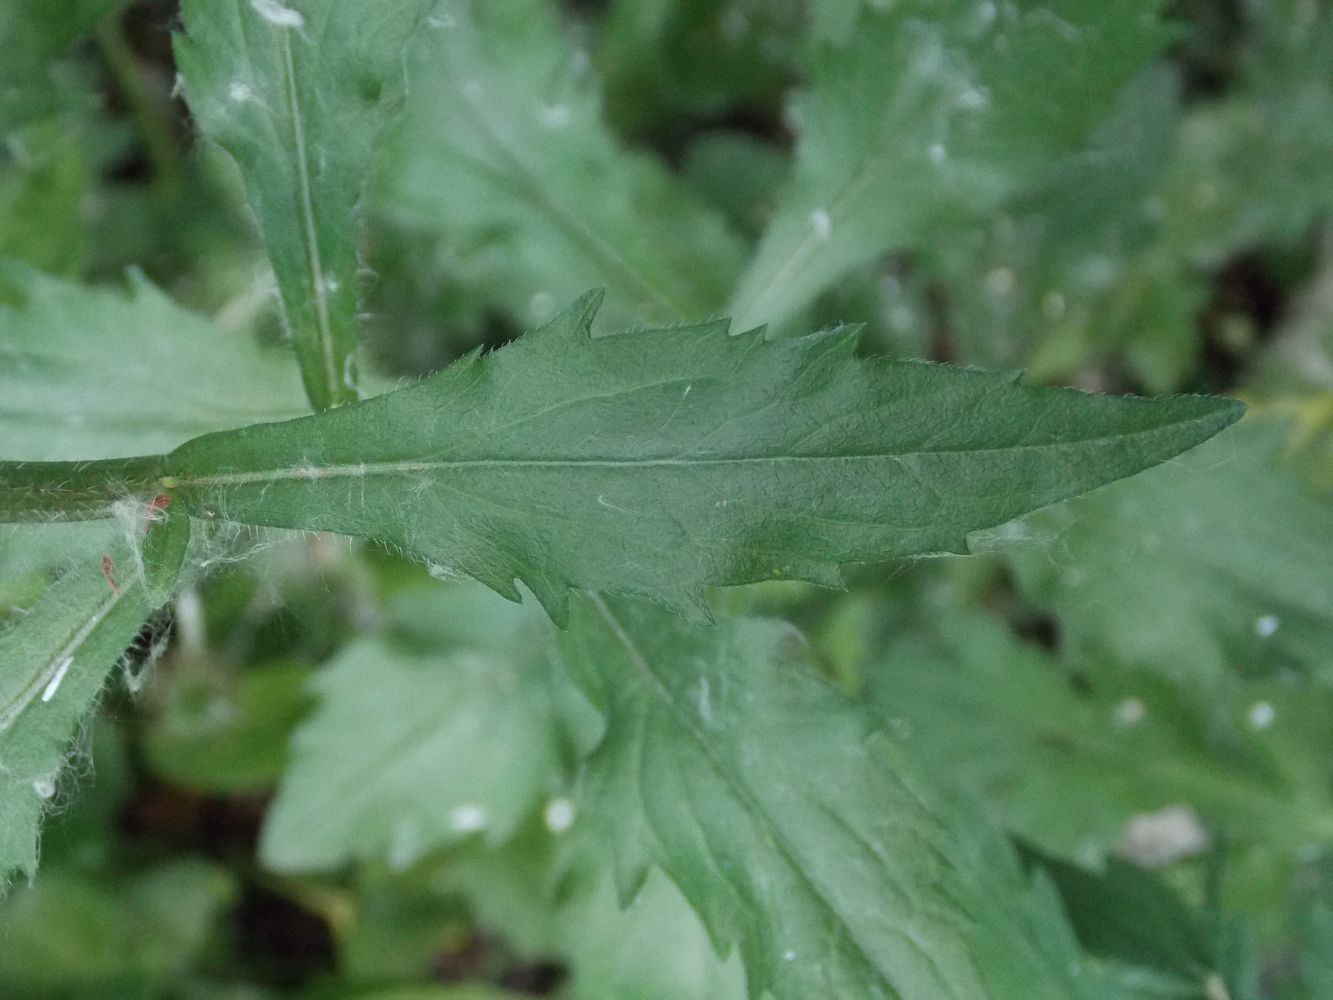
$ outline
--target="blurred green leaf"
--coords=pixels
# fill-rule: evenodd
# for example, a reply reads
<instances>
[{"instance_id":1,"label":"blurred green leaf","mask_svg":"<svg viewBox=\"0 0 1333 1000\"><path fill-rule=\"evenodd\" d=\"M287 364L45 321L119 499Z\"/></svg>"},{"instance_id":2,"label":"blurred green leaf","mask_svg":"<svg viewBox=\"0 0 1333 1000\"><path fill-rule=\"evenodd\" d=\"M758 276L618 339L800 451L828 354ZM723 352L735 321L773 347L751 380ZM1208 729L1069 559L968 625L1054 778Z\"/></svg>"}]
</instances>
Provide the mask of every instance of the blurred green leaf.
<instances>
[{"instance_id":1,"label":"blurred green leaf","mask_svg":"<svg viewBox=\"0 0 1333 1000\"><path fill-rule=\"evenodd\" d=\"M176 39L176 60L192 111L208 136L232 154L239 166L277 278L285 322L293 341L308 396L318 410L356 398L356 356L358 335L357 210L377 139L403 89L402 49L430 6L430 0L403 0L377 7L373 15L357 0L303 0L288 7L276 0L187 0L182 11L187 34Z\"/></svg>"},{"instance_id":2,"label":"blurred green leaf","mask_svg":"<svg viewBox=\"0 0 1333 1000\"><path fill-rule=\"evenodd\" d=\"M36 124L9 138L6 155L0 151L0 257L17 259L52 272L73 273L83 259L85 239L84 213L93 183L85 130L71 127L69 118L59 117Z\"/></svg>"},{"instance_id":3,"label":"blurred green leaf","mask_svg":"<svg viewBox=\"0 0 1333 1000\"><path fill-rule=\"evenodd\" d=\"M691 143L686 152L683 168L686 180L704 200L721 212L737 230L755 238L762 231L771 213L774 193L785 176L788 166L785 156L779 148L742 132L717 131L704 134Z\"/></svg>"},{"instance_id":4,"label":"blurred green leaf","mask_svg":"<svg viewBox=\"0 0 1333 1000\"><path fill-rule=\"evenodd\" d=\"M844 44L825 43L816 48L809 87L794 110L799 134L794 172L775 216L733 298L731 308L740 326L784 322L849 270L889 250L917 244L938 227L990 211L1022 185L1038 179L1057 155L1077 146L1108 112L1117 90L1158 51L1168 36L1155 18L1157 0L1106 4L1091 0L1060 0L1056 3L938 5L912 0L888 5L871 4L853 21Z\"/></svg>"},{"instance_id":5,"label":"blurred green leaf","mask_svg":"<svg viewBox=\"0 0 1333 1000\"><path fill-rule=\"evenodd\" d=\"M251 665L240 671L224 671L208 663L184 660L166 677L158 677L149 695L162 706L150 722L142 746L150 767L167 781L190 788L238 793L258 791L277 782L287 760L287 743L292 732L312 701L304 687L312 671L302 664L281 662Z\"/></svg>"},{"instance_id":6,"label":"blurred green leaf","mask_svg":"<svg viewBox=\"0 0 1333 1000\"><path fill-rule=\"evenodd\" d=\"M1185 984L1192 984L1196 995L1206 999L1220 983L1232 1000L1259 996L1256 984L1239 979L1244 962L1232 954L1237 945L1213 914L1193 909L1159 876L1122 861L1112 860L1100 875L1057 863L1043 862L1043 867L1057 884L1072 925L1086 950L1137 967L1148 967L1177 977Z\"/></svg>"},{"instance_id":7,"label":"blurred green leaf","mask_svg":"<svg viewBox=\"0 0 1333 1000\"><path fill-rule=\"evenodd\" d=\"M1139 338L1190 363L1198 344L1194 318L1206 292L1199 281L1180 282L1178 248L1149 249L1160 236L1161 223L1152 209L1153 190L1175 143L1179 110L1179 86L1171 68L1155 64L1122 89L1112 118L1094 132L1086 146L1054 162L1042 181L1008 202L1000 212L980 225L925 249L930 265L918 281L943 278L949 286L955 345L961 360L988 366L1032 365L1038 378L1061 377L1084 370L1089 360ZM1175 364L1172 377L1148 383L1165 391L1175 387L1180 368Z\"/></svg>"},{"instance_id":8,"label":"blurred green leaf","mask_svg":"<svg viewBox=\"0 0 1333 1000\"><path fill-rule=\"evenodd\" d=\"M612 328L645 321L703 320L717 314L741 265L741 247L716 214L698 202L658 162L620 146L600 120L598 95L586 75L586 63L566 41L551 0L476 5L446 0L433 11L411 61L409 105L386 150L377 198L391 217L404 226L432 231L455 253L489 302L524 326L547 321L556 308L592 286L606 286L608 305L602 321Z\"/></svg>"},{"instance_id":9,"label":"blurred green leaf","mask_svg":"<svg viewBox=\"0 0 1333 1000\"><path fill-rule=\"evenodd\" d=\"M805 9L797 0L737 0L724 4L706 0L621 0L610 4L598 31L594 62L605 78L608 117L620 130L632 135L686 129L697 120L718 120L773 103L792 76L800 49Z\"/></svg>"},{"instance_id":10,"label":"blurred green leaf","mask_svg":"<svg viewBox=\"0 0 1333 1000\"><path fill-rule=\"evenodd\" d=\"M0 932L6 944L0 951L0 988L10 997L78 996L82 1000L121 1000L159 996L198 959L222 910L235 893L232 876L222 869L199 860L180 858L131 876L97 876L66 866L45 871L35 885L16 890L0 907Z\"/></svg>"},{"instance_id":11,"label":"blurred green leaf","mask_svg":"<svg viewBox=\"0 0 1333 1000\"><path fill-rule=\"evenodd\" d=\"M1003 627L976 614L938 614L927 630L901 630L867 674L868 696L940 782L977 792L1009 828L1050 855L1096 869L1123 842L1133 817L1186 807L1211 827L1278 850L1297 851L1333 843L1333 807L1323 775L1330 740L1328 696L1282 683L1256 684L1231 692L1217 684L1206 716L1158 679L1093 672L1088 657L1077 676L1037 649L1021 644ZM1188 827L1182 831L1179 851L1208 846L1207 826L1197 828L1204 841L1191 845ZM1175 853L1168 837L1163 846L1165 858Z\"/></svg>"},{"instance_id":12,"label":"blurred green leaf","mask_svg":"<svg viewBox=\"0 0 1333 1000\"><path fill-rule=\"evenodd\" d=\"M1333 573L1333 504L1310 490L1297 464L1283 459L1286 423L1255 417L1197 451L1125 483L1114 485L1066 507L1039 513L1003 532L1007 556L1027 594L1058 613L1072 652L1091 659L1107 659L1136 670L1155 671L1185 683L1207 698L1209 687L1230 676L1265 676L1294 668L1333 683Z\"/></svg>"},{"instance_id":13,"label":"blurred green leaf","mask_svg":"<svg viewBox=\"0 0 1333 1000\"><path fill-rule=\"evenodd\" d=\"M559 950L569 962L572 978L562 995L570 1000L746 1000L745 976L737 954L724 961L717 956L707 933L679 890L659 872L652 872L627 908L619 906L611 880L605 876L558 910Z\"/></svg>"},{"instance_id":14,"label":"blurred green leaf","mask_svg":"<svg viewBox=\"0 0 1333 1000\"><path fill-rule=\"evenodd\" d=\"M480 833L493 843L506 839L530 815L550 786L555 762L553 722L542 676L533 657L542 647L518 634L506 654L463 646L423 655L399 649L381 639L366 638L347 645L313 683L319 706L293 737L292 760L266 818L260 851L267 865L282 872L331 868L357 858L386 859L391 868L406 868L432 850Z\"/></svg>"},{"instance_id":15,"label":"blurred green leaf","mask_svg":"<svg viewBox=\"0 0 1333 1000\"><path fill-rule=\"evenodd\" d=\"M1311 1000L1333 994L1333 905L1325 902L1313 906L1305 916L1301 930L1302 946L1299 958L1299 975L1302 991L1294 995Z\"/></svg>"},{"instance_id":16,"label":"blurred green leaf","mask_svg":"<svg viewBox=\"0 0 1333 1000\"><path fill-rule=\"evenodd\" d=\"M297 377L281 356L260 349L249 335L225 333L206 320L179 307L139 275L133 275L127 293L78 286L13 263L0 263L0 456L8 460L97 459L128 452L166 450L199 433L303 413Z\"/></svg>"},{"instance_id":17,"label":"blurred green leaf","mask_svg":"<svg viewBox=\"0 0 1333 1000\"><path fill-rule=\"evenodd\" d=\"M64 78L69 70L57 60L79 39L92 31L98 21L124 6L127 0L24 0L17 3L6 3L0 11L0 47L7 55L0 65L0 129L14 128L50 114L62 106L64 99Z\"/></svg>"},{"instance_id":18,"label":"blurred green leaf","mask_svg":"<svg viewBox=\"0 0 1333 1000\"><path fill-rule=\"evenodd\" d=\"M483 985L459 985L457 986L428 986L394 987L355 992L347 995L347 1000L520 1000L520 995Z\"/></svg>"}]
</instances>

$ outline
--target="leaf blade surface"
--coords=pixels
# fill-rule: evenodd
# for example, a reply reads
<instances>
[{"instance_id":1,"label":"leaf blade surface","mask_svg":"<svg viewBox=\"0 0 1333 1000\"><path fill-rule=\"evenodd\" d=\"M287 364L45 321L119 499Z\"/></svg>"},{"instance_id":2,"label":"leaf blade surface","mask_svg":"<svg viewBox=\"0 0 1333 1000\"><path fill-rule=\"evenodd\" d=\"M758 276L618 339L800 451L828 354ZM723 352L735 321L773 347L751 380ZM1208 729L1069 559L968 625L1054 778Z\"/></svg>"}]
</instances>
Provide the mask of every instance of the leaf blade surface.
<instances>
[{"instance_id":1,"label":"leaf blade surface","mask_svg":"<svg viewBox=\"0 0 1333 1000\"><path fill-rule=\"evenodd\" d=\"M798 633L780 622L729 619L710 629L690 625L646 605L593 598L581 604L560 645L575 680L607 719L607 735L588 763L584 800L614 852L622 894L631 894L654 864L679 885L720 948L740 946L751 997L769 992L779 1000L859 996L905 998L1076 997L1083 988L1068 959L1072 940L1049 896L1024 881L999 834L936 797L874 714L850 701L807 669Z\"/></svg>"},{"instance_id":2,"label":"leaf blade surface","mask_svg":"<svg viewBox=\"0 0 1333 1000\"><path fill-rule=\"evenodd\" d=\"M704 587L795 577L836 586L839 564L966 548L966 534L1135 472L1189 448L1236 418L1240 404L1195 396L1149 402L1019 386L1012 377L922 364L855 359L851 330L767 343L758 332L731 338L721 323L591 338L592 300L586 299L546 327L488 356L472 355L417 385L325 414L197 438L165 458L163 483L196 516L372 536L516 597L512 581L520 578L559 619L570 587L620 592L702 615Z\"/></svg>"},{"instance_id":3,"label":"leaf blade surface","mask_svg":"<svg viewBox=\"0 0 1333 1000\"><path fill-rule=\"evenodd\" d=\"M350 0L303 0L286 6L276 0L202 0L183 5L186 34L176 37L175 54L191 110L208 135L231 154L239 166L276 275L284 314L311 402L318 410L356 399L357 295L357 208L376 142L402 87L401 51L411 31L430 6L429 0L414 0L369 6Z\"/></svg>"}]
</instances>

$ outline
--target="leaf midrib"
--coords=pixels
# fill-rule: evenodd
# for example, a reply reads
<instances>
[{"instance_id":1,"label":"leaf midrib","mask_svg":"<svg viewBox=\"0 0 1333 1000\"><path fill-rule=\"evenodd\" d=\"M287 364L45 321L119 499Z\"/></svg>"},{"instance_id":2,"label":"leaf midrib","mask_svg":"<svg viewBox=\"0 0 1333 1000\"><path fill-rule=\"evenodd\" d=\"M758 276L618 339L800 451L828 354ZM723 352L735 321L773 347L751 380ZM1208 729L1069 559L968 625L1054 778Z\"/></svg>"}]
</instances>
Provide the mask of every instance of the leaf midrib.
<instances>
[{"instance_id":1,"label":"leaf midrib","mask_svg":"<svg viewBox=\"0 0 1333 1000\"><path fill-rule=\"evenodd\" d=\"M337 399L340 383L336 368L334 339L331 316L325 284L318 228L315 218L312 186L304 126L293 56L290 29L282 28L281 32L283 64L284 97L297 171L299 209L309 271L309 287L316 317L316 346L321 370L330 399Z\"/></svg>"},{"instance_id":2,"label":"leaf midrib","mask_svg":"<svg viewBox=\"0 0 1333 1000\"><path fill-rule=\"evenodd\" d=\"M310 463L266 469L214 473L194 476L163 476L161 483L167 489L241 485L279 481L314 481L326 479L356 479L385 475L423 474L473 468L596 468L619 469L678 467L682 468L795 463L861 462L878 460L899 461L910 458L967 454L984 454L1064 448L1121 442L1216 418L1214 413L1199 417L1118 434L1105 434L1047 443L1018 443L995 446L921 449L843 454L775 455L625 459L586 458L544 459L531 458L419 460L314 465Z\"/></svg>"},{"instance_id":3,"label":"leaf midrib","mask_svg":"<svg viewBox=\"0 0 1333 1000\"><path fill-rule=\"evenodd\" d=\"M538 210L545 212L556 226L608 271L616 272L670 317L679 317L688 313L676 300L625 258L614 245L559 202L549 196L539 179L527 168L519 154L511 148L491 125L483 110L477 107L474 98L460 79L450 59L441 60L440 66L450 80L454 93L462 98L456 103L471 120L480 135L512 172L513 178L520 192L528 197ZM460 152L480 173L495 172L460 148Z\"/></svg>"},{"instance_id":4,"label":"leaf midrib","mask_svg":"<svg viewBox=\"0 0 1333 1000\"><path fill-rule=\"evenodd\" d=\"M667 709L691 737L716 774L761 829L783 860L805 886L812 897L833 922L846 930L843 940L849 942L868 970L895 997L902 997L901 993L878 966L857 936L854 927L839 912L822 888L798 861L795 853L759 803L713 753L710 742L692 718L682 710L644 652L638 646L618 618L601 597L590 593L589 599L633 663L644 676Z\"/></svg>"},{"instance_id":5,"label":"leaf midrib","mask_svg":"<svg viewBox=\"0 0 1333 1000\"><path fill-rule=\"evenodd\" d=\"M7 704L0 706L0 734L7 732L52 680L65 660L76 656L92 635L130 590L131 584L116 590L109 587L107 595L87 617L79 623L53 655L45 659L31 675L26 683Z\"/></svg>"}]
</instances>

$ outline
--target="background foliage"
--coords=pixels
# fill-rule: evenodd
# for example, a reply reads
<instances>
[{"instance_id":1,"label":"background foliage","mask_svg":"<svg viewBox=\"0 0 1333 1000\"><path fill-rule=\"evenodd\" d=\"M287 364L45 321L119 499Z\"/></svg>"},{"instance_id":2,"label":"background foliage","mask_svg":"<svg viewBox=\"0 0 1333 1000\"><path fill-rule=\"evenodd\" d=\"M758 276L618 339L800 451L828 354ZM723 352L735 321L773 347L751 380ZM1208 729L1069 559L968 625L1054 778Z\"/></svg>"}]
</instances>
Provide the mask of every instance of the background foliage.
<instances>
[{"instance_id":1,"label":"background foliage","mask_svg":"<svg viewBox=\"0 0 1333 1000\"><path fill-rule=\"evenodd\" d=\"M1 600L0 671L39 633L93 621L79 656L49 662L62 675L47 733L0 732L0 857L33 871L32 823L46 814L39 871L0 901L0 995L40 997L677 1000L776 997L1326 998L1333 990L1333 11L1323 0L991 3L630 0L394 3L387 18L350 2L37 0L0 9L0 459L94 459L168 450L202 433L292 416L346 399L356 372L369 395L549 322L592 286L606 289L592 332L735 317L737 329L768 321L776 357L814 351L791 333L863 322L865 352L1029 372L1028 382L1119 392L1233 394L1251 406L1245 420L1182 458L967 539L975 554L850 568L845 591L783 581L711 592L703 554L673 548L659 600L720 622L711 632L643 605L562 596L564 580L523 579L572 628L557 634L532 594L519 606L452 577L459 567L423 543L429 565L345 537L219 527L192 541L184 589L133 635L183 561L179 535L124 553L120 527L93 522L0 529ZM110 592L96 566L52 580L52 568L87 550L145 562L135 584ZM537 405L597 342L556 351L505 406ZM737 341L708 355L701 327L673 332L692 362L724 368ZM839 416L793 410L788 434ZM133 650L104 689L100 667ZM767 391L747 370L731 392ZM63 735L101 698L69 749ZM284 337L307 362L304 391Z\"/></svg>"}]
</instances>

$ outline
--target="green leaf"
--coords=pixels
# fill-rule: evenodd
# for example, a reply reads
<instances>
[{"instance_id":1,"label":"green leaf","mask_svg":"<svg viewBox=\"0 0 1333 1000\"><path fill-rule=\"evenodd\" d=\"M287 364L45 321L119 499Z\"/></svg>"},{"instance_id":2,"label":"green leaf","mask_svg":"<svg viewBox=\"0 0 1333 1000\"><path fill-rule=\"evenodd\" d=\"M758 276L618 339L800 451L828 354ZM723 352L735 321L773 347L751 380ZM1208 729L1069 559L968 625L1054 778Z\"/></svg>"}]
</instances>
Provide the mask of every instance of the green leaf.
<instances>
[{"instance_id":1,"label":"green leaf","mask_svg":"<svg viewBox=\"0 0 1333 1000\"><path fill-rule=\"evenodd\" d=\"M507 655L473 647L446 647L431 655L413 654L382 639L365 639L346 646L313 683L319 706L293 737L292 758L266 819L260 851L269 867L285 871L328 869L358 858L386 859L395 868L407 867L432 850L483 832L492 843L504 840L535 810L550 781L555 760L554 725L544 680L530 658L541 643L523 643L527 629L513 635ZM477 587L485 597L480 607L505 603Z\"/></svg>"},{"instance_id":2,"label":"green leaf","mask_svg":"<svg viewBox=\"0 0 1333 1000\"><path fill-rule=\"evenodd\" d=\"M1333 903L1322 901L1310 907L1302 922L1300 937L1299 976L1304 991L1296 995L1310 1000L1329 995L1333 988Z\"/></svg>"},{"instance_id":3,"label":"green leaf","mask_svg":"<svg viewBox=\"0 0 1333 1000\"><path fill-rule=\"evenodd\" d=\"M288 739L312 701L303 689L311 671L306 665L286 662L255 664L233 674L205 661L181 663L179 657L170 675L158 678L148 693L161 707L151 720L142 744L144 758L155 773L174 784L196 789L234 793L255 793L275 784L287 759Z\"/></svg>"},{"instance_id":4,"label":"green leaf","mask_svg":"<svg viewBox=\"0 0 1333 1000\"><path fill-rule=\"evenodd\" d=\"M1069 918L1086 950L1137 967L1150 967L1176 976L1206 997L1209 980L1231 981L1235 957L1227 952L1235 946L1229 935L1214 926L1216 915L1189 906L1162 877L1125 862L1112 859L1105 872L1097 876L1080 869L1042 860L1041 864L1059 887ZM1257 991L1232 982L1227 997L1257 996Z\"/></svg>"},{"instance_id":5,"label":"green leaf","mask_svg":"<svg viewBox=\"0 0 1333 1000\"><path fill-rule=\"evenodd\" d=\"M724 323L590 337L593 300L586 299L543 329L487 356L473 354L420 384L329 413L197 438L165 459L163 484L196 516L377 537L516 598L512 579L520 578L560 620L570 586L628 593L702 616L704 587L784 577L838 584L838 564L965 548L966 534L1163 461L1234 421L1241 407L1234 401L1191 397L1149 401L1018 386L1013 377L916 363L855 359L853 330L766 343L759 333L728 337ZM69 470L11 470L12 507L52 502L34 494L34 476L64 483Z\"/></svg>"},{"instance_id":6,"label":"green leaf","mask_svg":"<svg viewBox=\"0 0 1333 1000\"><path fill-rule=\"evenodd\" d=\"M1043 380L1085 370L1089 362L1127 344L1153 347L1156 357L1190 359L1196 345L1195 315L1203 305L1203 281L1176 274L1184 250L1193 244L1162 237L1162 220L1147 209L1177 137L1181 88L1170 66L1152 65L1121 91L1114 115L1093 133L1085 147L1054 162L1043 178L982 223L932 246L920 284L947 282L956 350L967 362L990 367L1030 365ZM1179 220L1189 199L1180 193L1166 201L1172 222ZM1150 384L1174 389L1179 380L1158 376Z\"/></svg>"},{"instance_id":7,"label":"green leaf","mask_svg":"<svg viewBox=\"0 0 1333 1000\"><path fill-rule=\"evenodd\" d=\"M89 147L89 130L83 117L69 112L34 124L6 140L11 150L21 150L21 156L0 156L0 258L15 258L54 271L73 273L85 255L87 220L83 213L99 164Z\"/></svg>"},{"instance_id":8,"label":"green leaf","mask_svg":"<svg viewBox=\"0 0 1333 1000\"><path fill-rule=\"evenodd\" d=\"M297 378L279 352L263 351L249 336L224 331L174 303L140 276L132 275L128 292L93 289L51 277L17 264L0 262L0 455L7 459L98 459L125 453L166 450L199 433L298 415L305 411Z\"/></svg>"},{"instance_id":9,"label":"green leaf","mask_svg":"<svg viewBox=\"0 0 1333 1000\"><path fill-rule=\"evenodd\" d=\"M148 593L162 594L170 589L165 579L146 580L123 542L104 556L88 552L48 589L39 602L0 637L0 763L0 878L7 878L16 867L31 877L36 871L39 822L53 794L76 727L91 709L106 678L153 609Z\"/></svg>"},{"instance_id":10,"label":"green leaf","mask_svg":"<svg viewBox=\"0 0 1333 1000\"><path fill-rule=\"evenodd\" d=\"M739 0L727 4L687 0L616 0L606 4L597 32L593 64L605 76L607 115L618 130L641 140L695 130L699 124L743 118L747 110L773 105L788 86L800 47L807 8L800 0Z\"/></svg>"},{"instance_id":11,"label":"green leaf","mask_svg":"<svg viewBox=\"0 0 1333 1000\"><path fill-rule=\"evenodd\" d=\"M237 160L277 278L281 301L310 401L318 410L356 398L357 298L357 209L377 138L402 92L402 50L431 0L404 0L368 7L357 0L302 0L285 5L277 0L187 0L181 9L187 33L175 41L177 63L192 112L209 136Z\"/></svg>"},{"instance_id":12,"label":"green leaf","mask_svg":"<svg viewBox=\"0 0 1333 1000\"><path fill-rule=\"evenodd\" d=\"M588 763L584 800L614 852L621 894L631 894L654 864L678 884L721 949L738 943L753 998L768 991L778 1000L857 997L1069 999L1081 990L1071 939L1046 886L1027 885L999 833L935 796L877 717L813 675L804 661L802 638L788 625L758 620L724 620L715 628L692 626L649 606L592 599L582 604L562 643L565 659L587 696L607 717L607 735Z\"/></svg>"},{"instance_id":13,"label":"green leaf","mask_svg":"<svg viewBox=\"0 0 1333 1000\"><path fill-rule=\"evenodd\" d=\"M600 120L599 96L587 77L586 55L578 56L557 19L556 5L548 0L514 0L500 5L445 0L432 13L410 64L410 92L403 117L388 142L377 198L389 215L404 226L436 233L490 300L525 326L546 321L559 306L593 285L607 288L607 325L705 319L718 314L742 264L742 247L716 214L691 197L658 161L623 148Z\"/></svg>"},{"instance_id":14,"label":"green leaf","mask_svg":"<svg viewBox=\"0 0 1333 1000\"><path fill-rule=\"evenodd\" d=\"M603 877L557 910L558 950L570 966L570 1000L746 1000L745 977L737 955L721 961L698 918L677 888L657 871L650 874L627 909L620 908L610 878Z\"/></svg>"},{"instance_id":15,"label":"green leaf","mask_svg":"<svg viewBox=\"0 0 1333 1000\"><path fill-rule=\"evenodd\" d=\"M1058 154L1075 148L1108 109L1118 88L1159 51L1167 36L1155 17L1158 0L1106 4L1095 0L940 5L924 0L870 5L847 24L845 44L822 44L814 55L811 85L795 109L799 133L794 177L733 300L732 310L741 325L786 320L850 269L889 250L915 244L940 225L985 214L1026 183L1036 180Z\"/></svg>"},{"instance_id":16,"label":"green leaf","mask_svg":"<svg viewBox=\"0 0 1333 1000\"><path fill-rule=\"evenodd\" d=\"M1106 658L1128 667L1163 673L1187 683L1207 699L1209 685L1239 669L1247 676L1261 676L1296 667L1333 684L1333 574L1333 504L1306 485L1299 466L1281 455L1289 430L1284 422L1255 417L1188 456L1068 506L1033 516L1003 534L1007 553L1027 594L1057 611L1072 647L1083 657Z\"/></svg>"},{"instance_id":17,"label":"green leaf","mask_svg":"<svg viewBox=\"0 0 1333 1000\"><path fill-rule=\"evenodd\" d=\"M7 996L158 997L204 952L211 931L237 892L231 873L199 860L179 857L132 876L92 875L72 866L52 868L34 886L17 889L0 909L0 931L7 945L0 952L0 987Z\"/></svg>"},{"instance_id":18,"label":"green leaf","mask_svg":"<svg viewBox=\"0 0 1333 1000\"><path fill-rule=\"evenodd\" d=\"M1156 678L1095 669L1095 658L1079 657L1077 677L1040 650L1020 643L1007 629L976 614L942 614L933 609L927 629L901 628L867 674L867 694L943 786L960 786L982 798L1007 827L1045 853L1085 867L1100 868L1122 840L1134 816L1185 807L1212 831L1293 853L1333 837L1333 807L1319 763L1333 733L1328 722L1329 698L1317 691L1281 683L1251 684L1234 690L1212 687L1206 712L1194 712L1178 693Z\"/></svg>"},{"instance_id":19,"label":"green leaf","mask_svg":"<svg viewBox=\"0 0 1333 1000\"><path fill-rule=\"evenodd\" d=\"M60 523L38 524L0 524L0 607L26 607L32 604L51 582L49 572L91 552L108 552L118 537L119 525L111 521L75 521Z\"/></svg>"},{"instance_id":20,"label":"green leaf","mask_svg":"<svg viewBox=\"0 0 1333 1000\"><path fill-rule=\"evenodd\" d=\"M355 993L355 1000L522 1000L521 995L484 985L466 984L449 986L415 986L391 987Z\"/></svg>"},{"instance_id":21,"label":"green leaf","mask_svg":"<svg viewBox=\"0 0 1333 1000\"><path fill-rule=\"evenodd\" d=\"M64 100L63 85L67 72L57 61L81 36L90 33L100 19L111 16L127 0L25 0L21 3L4 4L0 11L0 48L7 54L0 66L0 128L8 130L49 114L61 107Z\"/></svg>"}]
</instances>

